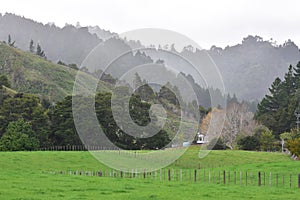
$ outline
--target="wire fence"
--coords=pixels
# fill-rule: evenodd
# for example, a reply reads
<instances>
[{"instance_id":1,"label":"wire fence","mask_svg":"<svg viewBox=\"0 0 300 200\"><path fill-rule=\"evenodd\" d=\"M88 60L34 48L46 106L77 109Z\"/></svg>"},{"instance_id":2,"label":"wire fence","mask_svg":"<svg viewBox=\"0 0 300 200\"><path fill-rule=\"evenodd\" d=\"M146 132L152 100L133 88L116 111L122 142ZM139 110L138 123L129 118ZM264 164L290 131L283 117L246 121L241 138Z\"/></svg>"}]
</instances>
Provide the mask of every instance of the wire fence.
<instances>
[{"instance_id":1,"label":"wire fence","mask_svg":"<svg viewBox=\"0 0 300 200\"><path fill-rule=\"evenodd\" d=\"M133 158L143 160L152 160L151 156L148 156L144 154L139 150L125 150L114 147L97 146L87 145L67 145L63 146L52 146L41 148L37 151L91 151L104 153L108 153L112 154L112 153L127 157L128 158ZM191 162L187 162L184 160L178 159L172 162L172 166L173 168L198 169L213 169L213 170L217 168L218 170L227 167L232 165L230 163L214 161L213 163L211 162L202 162L199 160L192 160ZM169 158L163 158L165 160ZM251 163L251 161L248 162Z\"/></svg>"},{"instance_id":2,"label":"wire fence","mask_svg":"<svg viewBox=\"0 0 300 200\"><path fill-rule=\"evenodd\" d=\"M121 171L113 170L85 171L80 170L74 171L66 171L46 172L44 173L57 174L65 174L79 176L91 176L104 177L119 178L142 179L148 179L160 181L165 181L169 182L174 181L215 184L248 186L269 187L294 188L300 188L300 174L290 173L280 173L264 172L260 171L256 172L250 171L244 171L246 172L238 171L215 170L207 169L162 169L155 171L150 172L145 169L142 173L134 169L131 170L119 170Z\"/></svg>"}]
</instances>

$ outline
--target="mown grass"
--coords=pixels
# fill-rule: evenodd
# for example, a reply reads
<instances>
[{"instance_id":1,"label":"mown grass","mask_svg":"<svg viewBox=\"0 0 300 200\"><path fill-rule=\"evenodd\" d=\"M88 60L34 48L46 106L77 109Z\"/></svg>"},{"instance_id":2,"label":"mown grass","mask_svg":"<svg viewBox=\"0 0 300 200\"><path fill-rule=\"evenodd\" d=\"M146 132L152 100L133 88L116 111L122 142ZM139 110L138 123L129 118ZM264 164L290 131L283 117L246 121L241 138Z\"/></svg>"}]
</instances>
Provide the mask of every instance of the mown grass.
<instances>
[{"instance_id":1,"label":"mown grass","mask_svg":"<svg viewBox=\"0 0 300 200\"><path fill-rule=\"evenodd\" d=\"M266 182L266 186L258 187L256 180L249 179L249 185L239 184L238 179L236 185L232 182L233 174L231 174L231 182L224 185L222 181L215 183L213 173L224 168L226 172L237 170L242 170L244 175L247 170L260 171L274 171L292 173L298 173L300 169L300 162L291 160L288 156L278 153L234 151L212 151L209 155L202 159L198 159L199 147L192 147L181 157L177 163L167 167L173 170L178 170L182 168L187 168L186 163L206 163L208 167L213 165L222 161L223 166L216 168L205 168L206 174L211 171L211 181L203 181L202 175L205 169L200 169L198 172L199 179L195 182L192 180L174 180L168 181L166 178L161 181L158 177L143 179L143 175L138 178L130 178L96 177L70 175L66 174L51 174L50 172L85 170L88 171L109 170L107 167L100 163L92 156L87 152L0 152L0 199L119 199L210 199L298 199L300 189L294 187L287 187L276 186L274 181L271 187ZM252 180L255 184L250 184Z\"/></svg>"}]
</instances>

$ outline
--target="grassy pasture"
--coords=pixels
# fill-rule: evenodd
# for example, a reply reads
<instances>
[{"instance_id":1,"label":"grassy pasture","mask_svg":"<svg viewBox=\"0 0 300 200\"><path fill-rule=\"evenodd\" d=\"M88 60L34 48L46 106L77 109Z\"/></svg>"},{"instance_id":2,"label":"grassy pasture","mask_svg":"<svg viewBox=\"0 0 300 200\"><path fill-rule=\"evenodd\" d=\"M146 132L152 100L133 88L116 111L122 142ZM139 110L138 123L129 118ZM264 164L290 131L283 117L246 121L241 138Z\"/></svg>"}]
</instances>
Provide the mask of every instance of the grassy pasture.
<instances>
[{"instance_id":1,"label":"grassy pasture","mask_svg":"<svg viewBox=\"0 0 300 200\"><path fill-rule=\"evenodd\" d=\"M173 180L169 181L165 180L160 181L159 178L120 178L79 176L64 174L50 174L54 171L81 170L85 171L109 170L107 167L100 163L87 152L0 152L0 199L119 199L211 199L299 199L300 189L293 187L293 188L270 185L258 187L255 180L248 179L249 183L254 180L255 184L243 185L228 183L217 183L213 181L213 174L219 170L231 171L235 171L250 172L254 174L259 171L271 172L275 174L285 172L295 174L300 173L300 162L291 160L288 156L278 153L254 152L238 151L213 151L202 159L198 159L199 147L192 147L176 162L167 168L176 171L182 169L187 171L190 165L193 173L194 166L199 164L205 168L206 172L210 171L212 178L211 182L198 181L196 182L188 180L178 181ZM199 175L203 172L204 169L199 169ZM296 184L296 180L293 180L293 184ZM230 175L232 180L233 174Z\"/></svg>"}]
</instances>

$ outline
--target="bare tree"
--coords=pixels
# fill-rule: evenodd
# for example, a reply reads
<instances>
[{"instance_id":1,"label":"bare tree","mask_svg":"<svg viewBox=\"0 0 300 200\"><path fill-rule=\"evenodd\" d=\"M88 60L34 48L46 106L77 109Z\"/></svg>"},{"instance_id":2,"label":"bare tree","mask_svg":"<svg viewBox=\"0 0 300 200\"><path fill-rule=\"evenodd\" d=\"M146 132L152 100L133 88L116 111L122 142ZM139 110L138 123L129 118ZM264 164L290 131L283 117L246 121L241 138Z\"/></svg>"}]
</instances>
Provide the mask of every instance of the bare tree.
<instances>
[{"instance_id":1,"label":"bare tree","mask_svg":"<svg viewBox=\"0 0 300 200\"><path fill-rule=\"evenodd\" d=\"M231 102L227 107L226 114L226 118L222 132L222 136L227 146L233 149L235 148L237 143L237 139L239 135L249 136L254 134L254 128L256 127L256 123L254 119L253 118L254 114L253 113L249 111L249 108L247 104L243 103Z\"/></svg>"},{"instance_id":2,"label":"bare tree","mask_svg":"<svg viewBox=\"0 0 300 200\"><path fill-rule=\"evenodd\" d=\"M249 136L254 134L254 130L257 125L253 118L254 114L250 112L248 107L246 103L231 102L233 103L228 104L226 111L214 108L211 112L206 115L202 121L200 128L201 132L210 140L217 137L221 136L228 147L232 149L236 148L237 140L239 135L244 136Z\"/></svg>"}]
</instances>

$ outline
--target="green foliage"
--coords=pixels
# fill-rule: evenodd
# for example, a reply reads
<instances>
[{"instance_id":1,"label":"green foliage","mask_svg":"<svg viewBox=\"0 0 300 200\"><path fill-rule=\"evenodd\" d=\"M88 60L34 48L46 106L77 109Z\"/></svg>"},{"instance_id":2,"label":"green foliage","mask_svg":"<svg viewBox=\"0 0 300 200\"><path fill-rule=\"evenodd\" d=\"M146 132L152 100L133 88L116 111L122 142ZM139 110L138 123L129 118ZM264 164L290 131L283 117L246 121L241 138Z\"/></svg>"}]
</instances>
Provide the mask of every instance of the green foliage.
<instances>
[{"instance_id":1,"label":"green foliage","mask_svg":"<svg viewBox=\"0 0 300 200\"><path fill-rule=\"evenodd\" d=\"M244 150L256 150L258 149L260 144L258 138L255 136L248 136L244 137L238 140L237 144L238 144L239 149Z\"/></svg>"},{"instance_id":2,"label":"green foliage","mask_svg":"<svg viewBox=\"0 0 300 200\"><path fill-rule=\"evenodd\" d=\"M286 141L286 146L290 152L294 155L298 156L299 158L300 154L300 135L297 131L296 129L292 129L291 132L285 132L281 134L280 133L280 138L285 141Z\"/></svg>"},{"instance_id":3,"label":"green foliage","mask_svg":"<svg viewBox=\"0 0 300 200\"><path fill-rule=\"evenodd\" d=\"M61 100L68 95L71 95L73 91L74 81L78 72L84 81L80 81L79 84L82 88L91 88L91 85L94 85L98 83L99 92L110 91L110 85L98 80L93 76L83 72L79 72L69 67L51 63L51 62L44 59L31 53L22 51L18 49L9 47L0 42L0 66L5 66L0 69L0 75L6 75L11 82L12 89L20 92L36 94L41 97L49 99L50 102L55 102Z\"/></svg>"},{"instance_id":4,"label":"green foliage","mask_svg":"<svg viewBox=\"0 0 300 200\"><path fill-rule=\"evenodd\" d=\"M49 137L50 140L53 145L58 145L56 146L65 145L81 145L82 143L76 131L76 129L74 123L72 111L72 96L67 96L65 99L60 102L57 103L49 112L49 116L51 123L51 133Z\"/></svg>"},{"instance_id":5,"label":"green foliage","mask_svg":"<svg viewBox=\"0 0 300 200\"><path fill-rule=\"evenodd\" d=\"M210 141L208 145L208 149L215 150L224 150L228 149L228 148L225 143L223 139L220 136L219 138L215 138Z\"/></svg>"},{"instance_id":6,"label":"green foliage","mask_svg":"<svg viewBox=\"0 0 300 200\"><path fill-rule=\"evenodd\" d=\"M181 98L178 88L176 86L172 87L173 86L169 83L165 84L167 85L162 86L159 92L158 97L159 98L164 99L170 103L174 105L179 106L182 101Z\"/></svg>"},{"instance_id":7,"label":"green foliage","mask_svg":"<svg viewBox=\"0 0 300 200\"><path fill-rule=\"evenodd\" d=\"M291 153L291 154L295 155L299 157L300 155L300 138L296 138L294 139L288 140L287 142L287 146L289 150Z\"/></svg>"},{"instance_id":8,"label":"green foliage","mask_svg":"<svg viewBox=\"0 0 300 200\"><path fill-rule=\"evenodd\" d=\"M25 122L23 119L19 119L18 121L14 122L10 122L6 131L3 136L0 140L0 150L3 151L17 151L30 150L34 150L38 149L39 145L39 142L37 138L35 138L35 135L30 124Z\"/></svg>"},{"instance_id":9,"label":"green foliage","mask_svg":"<svg viewBox=\"0 0 300 200\"><path fill-rule=\"evenodd\" d=\"M114 97L109 93L100 93L96 95L95 104L96 111L97 117L102 128L107 137L116 145L122 148L127 149L160 149L167 145L170 141L169 137L166 131L162 130L154 136L150 137L140 138L136 138L132 136L127 134L122 130L117 125L112 114L111 105L111 98L116 98L121 102L122 98L126 98L126 94L128 94L126 87L124 88L120 87L116 89L119 91L115 93L118 95ZM129 100L130 104L129 105L129 113L133 121L137 124L141 126L146 126L150 121L149 111L151 104L141 101L140 97L136 95L132 95ZM124 106L118 105L118 111L128 112ZM130 118L126 120L131 120Z\"/></svg>"},{"instance_id":10,"label":"green foliage","mask_svg":"<svg viewBox=\"0 0 300 200\"><path fill-rule=\"evenodd\" d=\"M131 135L126 134L117 124L115 120L119 120L113 117L111 105L111 99L115 98L121 102L122 98L127 98L125 94L128 94L128 88L124 87L117 88L117 96L113 97L111 93L97 93L95 100L95 104L96 114L103 131L110 141L111 141L117 146L124 149L160 149L170 142L167 132L163 130L151 137L140 138L136 138ZM63 101L59 102L49 111L49 115L51 123L51 134L49 137L52 144L60 146L65 145L81 145L82 143L77 133L74 122L72 110L72 98L77 98L85 102L92 100L88 97L68 96ZM133 122L141 126L146 126L150 121L149 111L151 104L141 101L140 97L136 95L131 95L129 103L129 114ZM117 110L126 112L126 106L119 105ZM84 126L89 128L88 133L93 134L92 126ZM87 109L83 108L86 104L83 103L81 108L75 108L83 111ZM88 141L90 145L95 141Z\"/></svg>"},{"instance_id":11,"label":"green foliage","mask_svg":"<svg viewBox=\"0 0 300 200\"><path fill-rule=\"evenodd\" d=\"M15 47L14 44L15 46L15 41L12 41L10 33L8 36L8 40L7 44L11 47Z\"/></svg>"},{"instance_id":12,"label":"green foliage","mask_svg":"<svg viewBox=\"0 0 300 200\"><path fill-rule=\"evenodd\" d=\"M18 93L12 97L7 97L1 102L0 107L0 137L4 134L9 123L17 120L22 119L26 122L30 122L32 124L32 128L34 132L34 137L38 139L41 145L45 145L47 144L49 129L49 124L48 117L43 107L41 106L39 98L33 95L20 93Z\"/></svg>"},{"instance_id":13,"label":"green foliage","mask_svg":"<svg viewBox=\"0 0 300 200\"><path fill-rule=\"evenodd\" d=\"M294 127L295 127L295 110L299 107L300 97L299 93L300 73L300 61L295 68L290 65L288 71L285 75L283 81L278 78L275 79L273 83L269 89L271 95L266 95L263 99L258 105L258 109L255 118L273 131L276 138L279 139L279 134L288 131Z\"/></svg>"},{"instance_id":14,"label":"green foliage","mask_svg":"<svg viewBox=\"0 0 300 200\"><path fill-rule=\"evenodd\" d=\"M280 139L287 141L288 140L292 140L300 137L299 132L298 134L296 129L293 129L289 132L285 132L281 134L280 135Z\"/></svg>"},{"instance_id":15,"label":"green foliage","mask_svg":"<svg viewBox=\"0 0 300 200\"><path fill-rule=\"evenodd\" d=\"M9 87L10 89L11 85L11 84L7 76L7 75L2 74L1 76L0 74L0 88L1 90L2 86Z\"/></svg>"},{"instance_id":16,"label":"green foliage","mask_svg":"<svg viewBox=\"0 0 300 200\"><path fill-rule=\"evenodd\" d=\"M254 134L258 139L262 134L264 132L271 131L268 129L269 128L263 125L261 125L257 127L254 129Z\"/></svg>"},{"instance_id":17,"label":"green foliage","mask_svg":"<svg viewBox=\"0 0 300 200\"><path fill-rule=\"evenodd\" d=\"M136 89L134 93L139 96L140 96L142 100L149 102L153 102L156 96L152 89L148 84L143 84L145 85L141 85L140 87Z\"/></svg>"},{"instance_id":18,"label":"green foliage","mask_svg":"<svg viewBox=\"0 0 300 200\"><path fill-rule=\"evenodd\" d=\"M274 148L273 147L275 139L272 131L264 131L259 138L260 146L261 150L266 151L272 151Z\"/></svg>"},{"instance_id":19,"label":"green foliage","mask_svg":"<svg viewBox=\"0 0 300 200\"><path fill-rule=\"evenodd\" d=\"M41 47L40 44L37 44L36 55L41 56L39 57L45 58L46 57L44 52Z\"/></svg>"},{"instance_id":20,"label":"green foliage","mask_svg":"<svg viewBox=\"0 0 300 200\"><path fill-rule=\"evenodd\" d=\"M29 46L29 51L32 53L34 53L35 50L33 49L35 49L33 40L31 38Z\"/></svg>"}]
</instances>

